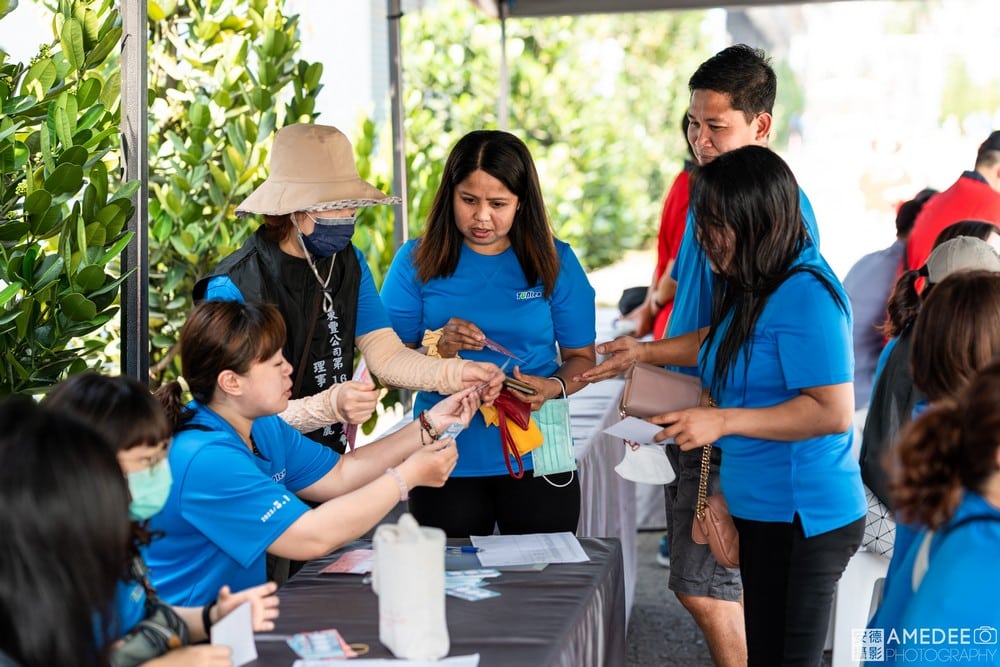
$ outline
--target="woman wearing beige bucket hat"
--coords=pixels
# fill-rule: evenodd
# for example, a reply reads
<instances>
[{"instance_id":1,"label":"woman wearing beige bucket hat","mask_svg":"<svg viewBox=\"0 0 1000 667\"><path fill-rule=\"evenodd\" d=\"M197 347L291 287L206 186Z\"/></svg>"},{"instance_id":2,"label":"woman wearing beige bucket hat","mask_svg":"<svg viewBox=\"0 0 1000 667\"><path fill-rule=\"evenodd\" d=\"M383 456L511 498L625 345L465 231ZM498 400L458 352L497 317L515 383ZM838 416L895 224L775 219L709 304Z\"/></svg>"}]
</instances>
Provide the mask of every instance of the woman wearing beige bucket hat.
<instances>
[{"instance_id":1,"label":"woman wearing beige bucket hat","mask_svg":"<svg viewBox=\"0 0 1000 667\"><path fill-rule=\"evenodd\" d=\"M351 244L357 208L400 203L400 198L388 196L358 176L350 140L336 127L296 123L278 130L273 141L269 177L235 209L238 216L263 215L263 223L241 248L221 261L212 273L195 285L194 300L213 299L268 302L278 306L289 330L283 353L294 368L292 400L281 417L296 429L342 453L348 444L347 425L366 422L377 404L378 392L371 380L351 381L356 344L371 371L386 385L448 393L486 383L482 398L490 402L499 391L502 375L496 365L455 359L444 360L428 357L404 346L392 329L363 254Z\"/></svg>"}]
</instances>

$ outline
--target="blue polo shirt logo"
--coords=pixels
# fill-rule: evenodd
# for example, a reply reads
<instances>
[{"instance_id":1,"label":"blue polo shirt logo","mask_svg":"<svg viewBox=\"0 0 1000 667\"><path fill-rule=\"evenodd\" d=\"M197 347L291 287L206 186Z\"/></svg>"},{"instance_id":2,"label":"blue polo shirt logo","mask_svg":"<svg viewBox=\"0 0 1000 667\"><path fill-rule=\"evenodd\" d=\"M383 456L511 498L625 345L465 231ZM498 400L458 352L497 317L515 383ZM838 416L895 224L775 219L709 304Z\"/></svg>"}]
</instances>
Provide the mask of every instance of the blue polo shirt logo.
<instances>
[{"instance_id":1,"label":"blue polo shirt logo","mask_svg":"<svg viewBox=\"0 0 1000 667\"><path fill-rule=\"evenodd\" d=\"M516 292L516 300L521 301L534 299L543 297L543 290L539 288L533 289L523 290Z\"/></svg>"}]
</instances>

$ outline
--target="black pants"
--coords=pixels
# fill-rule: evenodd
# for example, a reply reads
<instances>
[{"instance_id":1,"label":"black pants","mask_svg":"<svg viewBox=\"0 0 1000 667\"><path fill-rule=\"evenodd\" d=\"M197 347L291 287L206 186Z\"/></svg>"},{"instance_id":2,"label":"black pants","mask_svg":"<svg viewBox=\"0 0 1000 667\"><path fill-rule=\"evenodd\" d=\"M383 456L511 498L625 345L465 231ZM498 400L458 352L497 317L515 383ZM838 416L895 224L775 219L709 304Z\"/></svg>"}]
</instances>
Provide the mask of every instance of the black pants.
<instances>
[{"instance_id":1,"label":"black pants","mask_svg":"<svg viewBox=\"0 0 1000 667\"><path fill-rule=\"evenodd\" d=\"M541 477L535 478L532 471L525 471L523 479L515 479L507 475L486 477L450 478L442 488L419 487L410 491L409 509L420 525L443 528L448 537L460 538L472 535L492 535L496 525L502 534L522 534L571 531L575 533L579 519L581 502L578 472L573 474L572 483L562 488L557 488ZM563 484L570 479L570 472L547 476L556 484Z\"/></svg>"},{"instance_id":2,"label":"black pants","mask_svg":"<svg viewBox=\"0 0 1000 667\"><path fill-rule=\"evenodd\" d=\"M850 559L857 550L863 536L865 517L839 528L806 539L797 514L793 523L752 521L733 517L740 539L740 567L744 591L744 610L750 666L790 666L817 667L821 662L836 584Z\"/></svg>"}]
</instances>

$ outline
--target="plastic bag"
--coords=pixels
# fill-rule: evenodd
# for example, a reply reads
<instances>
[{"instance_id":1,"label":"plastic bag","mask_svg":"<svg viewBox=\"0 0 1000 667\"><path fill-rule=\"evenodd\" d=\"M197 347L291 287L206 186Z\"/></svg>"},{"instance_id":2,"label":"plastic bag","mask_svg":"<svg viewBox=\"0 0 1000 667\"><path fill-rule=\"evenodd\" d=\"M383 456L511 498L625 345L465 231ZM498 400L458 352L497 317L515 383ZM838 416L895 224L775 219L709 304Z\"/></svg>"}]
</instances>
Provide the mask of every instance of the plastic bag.
<instances>
[{"instance_id":1,"label":"plastic bag","mask_svg":"<svg viewBox=\"0 0 1000 667\"><path fill-rule=\"evenodd\" d=\"M450 644L445 611L445 532L437 528L421 527L411 514L402 514L397 525L383 524L377 528L373 539L374 557L372 586L379 599L379 640L398 658L416 660L436 660L448 655Z\"/></svg>"}]
</instances>

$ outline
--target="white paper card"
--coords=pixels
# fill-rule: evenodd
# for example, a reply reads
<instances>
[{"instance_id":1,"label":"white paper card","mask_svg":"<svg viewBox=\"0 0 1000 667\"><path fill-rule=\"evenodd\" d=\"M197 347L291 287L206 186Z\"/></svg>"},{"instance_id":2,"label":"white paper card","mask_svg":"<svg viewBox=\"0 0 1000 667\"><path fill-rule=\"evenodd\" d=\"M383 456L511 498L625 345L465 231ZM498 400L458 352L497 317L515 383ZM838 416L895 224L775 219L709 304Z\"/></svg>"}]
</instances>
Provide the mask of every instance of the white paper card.
<instances>
[{"instance_id":1,"label":"white paper card","mask_svg":"<svg viewBox=\"0 0 1000 667\"><path fill-rule=\"evenodd\" d=\"M349 663L352 667L360 665L394 667L478 667L481 656L477 653L469 655L448 657L435 661L408 660L394 659L367 659L361 658L351 659ZM301 659L295 661L292 667L330 667L335 664L339 665L344 662L340 660L307 660Z\"/></svg>"},{"instance_id":2,"label":"white paper card","mask_svg":"<svg viewBox=\"0 0 1000 667\"><path fill-rule=\"evenodd\" d=\"M253 634L251 603L245 602L216 623L210 629L211 644L229 646L233 652L231 656L233 667L238 667L254 660L258 657Z\"/></svg>"},{"instance_id":3,"label":"white paper card","mask_svg":"<svg viewBox=\"0 0 1000 667\"><path fill-rule=\"evenodd\" d=\"M663 426L658 425L630 416L604 429L604 433L635 443L644 444L652 444L656 441L652 438L662 430ZM673 439L668 439L655 444L673 444Z\"/></svg>"},{"instance_id":4,"label":"white paper card","mask_svg":"<svg viewBox=\"0 0 1000 667\"><path fill-rule=\"evenodd\" d=\"M568 532L519 535L470 536L471 542L482 550L476 555L484 567L498 567L539 563L585 562L590 560L574 534Z\"/></svg>"}]
</instances>

